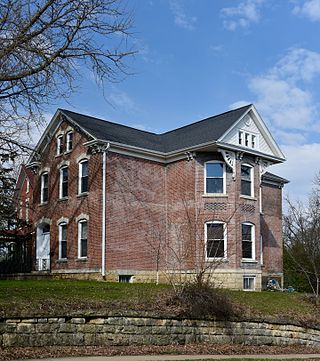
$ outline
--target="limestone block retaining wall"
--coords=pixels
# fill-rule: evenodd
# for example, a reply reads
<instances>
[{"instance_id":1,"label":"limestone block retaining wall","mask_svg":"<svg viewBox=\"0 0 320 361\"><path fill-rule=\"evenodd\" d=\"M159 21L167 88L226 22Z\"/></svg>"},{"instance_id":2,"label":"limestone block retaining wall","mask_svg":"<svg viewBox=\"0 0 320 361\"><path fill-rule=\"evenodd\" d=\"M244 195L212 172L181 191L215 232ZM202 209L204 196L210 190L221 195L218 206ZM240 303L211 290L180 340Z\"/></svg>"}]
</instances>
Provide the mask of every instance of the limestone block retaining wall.
<instances>
[{"instance_id":1,"label":"limestone block retaining wall","mask_svg":"<svg viewBox=\"0 0 320 361\"><path fill-rule=\"evenodd\" d=\"M19 346L49 346L58 345L63 346L146 345L186 344L196 342L221 343L238 343L250 345L304 345L320 347L320 329L311 329L293 325L262 322L239 322L217 321L184 320L172 319L161 319L154 317L136 317L116 316L94 317L84 317L34 318L12 319L0 319L0 346L4 347Z\"/></svg>"}]
</instances>

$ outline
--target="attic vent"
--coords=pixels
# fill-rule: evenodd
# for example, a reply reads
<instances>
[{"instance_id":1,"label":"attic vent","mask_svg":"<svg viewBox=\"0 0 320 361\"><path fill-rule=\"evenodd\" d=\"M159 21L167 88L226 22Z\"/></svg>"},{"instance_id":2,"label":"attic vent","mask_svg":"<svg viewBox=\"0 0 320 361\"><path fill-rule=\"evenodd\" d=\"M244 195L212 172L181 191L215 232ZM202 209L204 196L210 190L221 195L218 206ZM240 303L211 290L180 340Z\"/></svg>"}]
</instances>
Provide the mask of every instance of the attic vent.
<instances>
[{"instance_id":1,"label":"attic vent","mask_svg":"<svg viewBox=\"0 0 320 361\"><path fill-rule=\"evenodd\" d=\"M255 212L255 206L247 204L243 204L242 206L241 204L241 211L246 213L250 213L251 214Z\"/></svg>"},{"instance_id":2,"label":"attic vent","mask_svg":"<svg viewBox=\"0 0 320 361\"><path fill-rule=\"evenodd\" d=\"M226 211L227 209L227 205L224 203L205 203L204 208L205 210L216 211Z\"/></svg>"}]
</instances>

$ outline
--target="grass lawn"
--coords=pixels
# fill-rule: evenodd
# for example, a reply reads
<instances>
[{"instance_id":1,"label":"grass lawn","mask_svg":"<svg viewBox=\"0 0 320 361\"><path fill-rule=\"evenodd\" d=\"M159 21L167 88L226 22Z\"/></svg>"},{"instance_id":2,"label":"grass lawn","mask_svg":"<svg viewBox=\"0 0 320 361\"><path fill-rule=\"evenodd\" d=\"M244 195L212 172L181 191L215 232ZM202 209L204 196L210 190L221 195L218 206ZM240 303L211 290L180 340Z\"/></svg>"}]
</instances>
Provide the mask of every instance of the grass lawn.
<instances>
[{"instance_id":1,"label":"grass lawn","mask_svg":"<svg viewBox=\"0 0 320 361\"><path fill-rule=\"evenodd\" d=\"M112 283L93 281L49 280L26 280L20 281L0 280L0 317L11 317L39 315L44 316L105 314L110 311L115 312L136 312L147 311L158 315L161 314L175 316L175 309L166 304L167 295L171 288L166 285ZM250 318L298 320L309 324L310 320L317 323L320 317L320 309L311 304L302 294L296 293L254 292L232 291L225 291L230 298L233 305L241 317Z\"/></svg>"}]
</instances>

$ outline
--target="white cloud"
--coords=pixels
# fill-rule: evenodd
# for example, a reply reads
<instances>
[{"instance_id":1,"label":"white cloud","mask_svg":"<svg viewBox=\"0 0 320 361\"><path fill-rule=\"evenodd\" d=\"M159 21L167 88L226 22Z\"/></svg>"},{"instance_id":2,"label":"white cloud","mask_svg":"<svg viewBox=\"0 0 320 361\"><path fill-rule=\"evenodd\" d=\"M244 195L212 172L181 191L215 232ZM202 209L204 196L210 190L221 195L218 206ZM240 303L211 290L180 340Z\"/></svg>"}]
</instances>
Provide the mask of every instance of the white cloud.
<instances>
[{"instance_id":1,"label":"white cloud","mask_svg":"<svg viewBox=\"0 0 320 361\"><path fill-rule=\"evenodd\" d=\"M170 8L174 16L174 20L176 25L184 29L189 30L194 30L197 19L195 16L188 16L185 12L183 8L182 4L180 0L170 0L169 2Z\"/></svg>"},{"instance_id":2,"label":"white cloud","mask_svg":"<svg viewBox=\"0 0 320 361\"><path fill-rule=\"evenodd\" d=\"M308 127L309 130L315 130L315 122L319 116L318 106L311 91L308 87L315 78L320 75L320 54L306 49L298 48L292 48L270 69L261 75L255 76L249 79L248 87L255 96L255 103L258 109L272 126L277 129L289 129L304 130Z\"/></svg>"},{"instance_id":3,"label":"white cloud","mask_svg":"<svg viewBox=\"0 0 320 361\"><path fill-rule=\"evenodd\" d=\"M273 166L269 170L289 180L289 184L285 186L285 193L292 199L299 199L303 202L306 201L308 196L311 192L315 176L320 170L319 158L320 150L320 143L313 143L299 146L295 145L281 145L281 148L286 156L287 161L282 164Z\"/></svg>"},{"instance_id":4,"label":"white cloud","mask_svg":"<svg viewBox=\"0 0 320 361\"><path fill-rule=\"evenodd\" d=\"M293 10L293 14L306 17L310 20L313 21L320 21L320 0L305 0L302 5L296 5Z\"/></svg>"},{"instance_id":5,"label":"white cloud","mask_svg":"<svg viewBox=\"0 0 320 361\"><path fill-rule=\"evenodd\" d=\"M253 23L258 23L260 19L260 8L264 0L247 0L240 3L237 7L233 7L223 8L221 11L221 15L224 19L223 24L227 30L234 31L239 28L247 28Z\"/></svg>"},{"instance_id":6,"label":"white cloud","mask_svg":"<svg viewBox=\"0 0 320 361\"><path fill-rule=\"evenodd\" d=\"M117 91L108 95L108 100L111 104L117 108L121 108L121 110L126 112L127 113L136 113L138 112L138 108L134 101L126 92L121 91Z\"/></svg>"}]
</instances>

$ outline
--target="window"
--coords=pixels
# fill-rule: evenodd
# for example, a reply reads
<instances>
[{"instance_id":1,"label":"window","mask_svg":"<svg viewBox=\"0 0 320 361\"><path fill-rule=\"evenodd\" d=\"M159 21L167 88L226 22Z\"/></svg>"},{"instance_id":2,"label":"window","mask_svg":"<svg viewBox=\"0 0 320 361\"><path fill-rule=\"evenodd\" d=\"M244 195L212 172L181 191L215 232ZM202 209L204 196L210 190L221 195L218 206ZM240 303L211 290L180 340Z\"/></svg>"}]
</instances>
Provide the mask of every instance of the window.
<instances>
[{"instance_id":1,"label":"window","mask_svg":"<svg viewBox=\"0 0 320 361\"><path fill-rule=\"evenodd\" d=\"M26 179L26 193L29 193L30 189L30 184L29 179Z\"/></svg>"},{"instance_id":2,"label":"window","mask_svg":"<svg viewBox=\"0 0 320 361\"><path fill-rule=\"evenodd\" d=\"M26 201L25 205L26 211L26 215L25 220L27 224L29 221L29 198L27 198Z\"/></svg>"},{"instance_id":3,"label":"window","mask_svg":"<svg viewBox=\"0 0 320 361\"><path fill-rule=\"evenodd\" d=\"M59 193L59 199L64 198L68 196L68 168L67 166L60 168L60 174Z\"/></svg>"},{"instance_id":4,"label":"window","mask_svg":"<svg viewBox=\"0 0 320 361\"><path fill-rule=\"evenodd\" d=\"M83 193L88 192L88 160L84 160L79 163L79 194Z\"/></svg>"},{"instance_id":5,"label":"window","mask_svg":"<svg viewBox=\"0 0 320 361\"><path fill-rule=\"evenodd\" d=\"M119 283L132 283L132 275L119 275Z\"/></svg>"},{"instance_id":6,"label":"window","mask_svg":"<svg viewBox=\"0 0 320 361\"><path fill-rule=\"evenodd\" d=\"M63 152L63 135L59 135L57 138L57 155L61 155Z\"/></svg>"},{"instance_id":7,"label":"window","mask_svg":"<svg viewBox=\"0 0 320 361\"><path fill-rule=\"evenodd\" d=\"M205 164L205 192L208 194L221 193L225 193L225 167L224 163L220 162L208 162L206 163Z\"/></svg>"},{"instance_id":8,"label":"window","mask_svg":"<svg viewBox=\"0 0 320 361\"><path fill-rule=\"evenodd\" d=\"M59 224L59 259L67 259L67 223L64 222Z\"/></svg>"},{"instance_id":9,"label":"window","mask_svg":"<svg viewBox=\"0 0 320 361\"><path fill-rule=\"evenodd\" d=\"M206 235L206 255L207 259L214 258L222 258L226 257L226 233L225 224L222 222L209 222L211 223L206 223L206 227L205 231Z\"/></svg>"},{"instance_id":10,"label":"window","mask_svg":"<svg viewBox=\"0 0 320 361\"><path fill-rule=\"evenodd\" d=\"M240 131L238 133L238 141L239 145L242 145L243 143L243 133L244 132Z\"/></svg>"},{"instance_id":11,"label":"window","mask_svg":"<svg viewBox=\"0 0 320 361\"><path fill-rule=\"evenodd\" d=\"M244 276L243 279L243 290L255 290L255 276Z\"/></svg>"},{"instance_id":12,"label":"window","mask_svg":"<svg viewBox=\"0 0 320 361\"><path fill-rule=\"evenodd\" d=\"M254 260L255 258L255 241L254 243L255 238L254 229L254 225L249 223L243 223L242 226L242 258L246 260Z\"/></svg>"},{"instance_id":13,"label":"window","mask_svg":"<svg viewBox=\"0 0 320 361\"><path fill-rule=\"evenodd\" d=\"M87 256L87 223L88 225L87 220L82 220L78 222L78 258L86 258Z\"/></svg>"},{"instance_id":14,"label":"window","mask_svg":"<svg viewBox=\"0 0 320 361\"><path fill-rule=\"evenodd\" d=\"M251 135L251 147L254 148L256 147L256 136L255 135Z\"/></svg>"},{"instance_id":15,"label":"window","mask_svg":"<svg viewBox=\"0 0 320 361\"><path fill-rule=\"evenodd\" d=\"M44 203L48 201L48 173L46 172L41 175L41 181L40 179L41 185L41 194L40 199L41 203Z\"/></svg>"},{"instance_id":16,"label":"window","mask_svg":"<svg viewBox=\"0 0 320 361\"><path fill-rule=\"evenodd\" d=\"M66 136L66 149L67 151L71 151L73 147L73 132L68 132Z\"/></svg>"},{"instance_id":17,"label":"window","mask_svg":"<svg viewBox=\"0 0 320 361\"><path fill-rule=\"evenodd\" d=\"M241 195L245 195L248 196L253 197L254 194L253 189L253 168L252 166L243 164L242 166L241 164Z\"/></svg>"},{"instance_id":18,"label":"window","mask_svg":"<svg viewBox=\"0 0 320 361\"><path fill-rule=\"evenodd\" d=\"M247 133L245 133L245 146L248 147L249 145L249 134Z\"/></svg>"}]
</instances>

